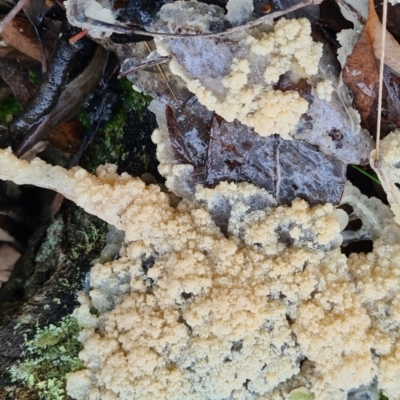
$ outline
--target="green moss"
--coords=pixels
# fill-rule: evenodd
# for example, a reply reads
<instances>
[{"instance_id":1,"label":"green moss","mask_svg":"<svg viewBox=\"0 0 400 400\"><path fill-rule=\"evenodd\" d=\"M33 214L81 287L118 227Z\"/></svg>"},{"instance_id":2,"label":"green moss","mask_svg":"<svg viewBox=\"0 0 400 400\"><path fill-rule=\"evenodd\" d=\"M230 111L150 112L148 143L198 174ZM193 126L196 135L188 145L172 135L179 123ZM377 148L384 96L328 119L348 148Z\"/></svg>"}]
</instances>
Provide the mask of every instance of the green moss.
<instances>
[{"instance_id":1,"label":"green moss","mask_svg":"<svg viewBox=\"0 0 400 400\"><path fill-rule=\"evenodd\" d=\"M94 307L91 307L90 310L90 314L97 316L99 315L99 314L98 310Z\"/></svg>"},{"instance_id":2,"label":"green moss","mask_svg":"<svg viewBox=\"0 0 400 400\"><path fill-rule=\"evenodd\" d=\"M126 108L129 112L129 108L135 110L139 115L141 119L145 110L151 101L153 99L149 96L147 96L135 91L132 87L132 83L125 78L120 80L120 84L122 88L122 97Z\"/></svg>"},{"instance_id":3,"label":"green moss","mask_svg":"<svg viewBox=\"0 0 400 400\"><path fill-rule=\"evenodd\" d=\"M135 110L138 114L140 119L141 119L146 108L149 104L151 100L150 96L145 96L132 89L132 84L126 79L121 79L120 83L122 90L121 96L122 100L122 103L120 108L104 126L99 133L103 136L103 144L108 151L109 162L116 163L122 155L123 148L122 141L124 133L124 128L127 122L128 115L131 109Z\"/></svg>"},{"instance_id":4,"label":"green moss","mask_svg":"<svg viewBox=\"0 0 400 400\"><path fill-rule=\"evenodd\" d=\"M110 163L117 164L123 153L123 142L124 130L128 120L130 112L133 110L138 114L139 120L142 118L147 106L150 102L151 98L133 90L132 85L127 79L121 79L119 82L122 90L121 95L121 103L118 109L106 124L98 132L95 139L83 156L82 165L91 172L94 173L99 164ZM86 112L81 112L79 116L81 123L87 130L90 124L88 116Z\"/></svg>"},{"instance_id":5,"label":"green moss","mask_svg":"<svg viewBox=\"0 0 400 400\"><path fill-rule=\"evenodd\" d=\"M90 119L86 109L84 109L78 114L78 118L83 127L85 131L88 131L90 127Z\"/></svg>"},{"instance_id":6,"label":"green moss","mask_svg":"<svg viewBox=\"0 0 400 400\"><path fill-rule=\"evenodd\" d=\"M68 374L80 369L84 366L78 356L82 346L78 340L79 326L75 318L70 315L62 319L57 326L53 325L49 325L43 328L37 328L35 335L32 339L25 338L23 346L24 350L22 354L23 360L20 364L12 366L9 371L14 382L21 381L31 388L36 389L41 397L47 400L61 400L65 399L65 387Z\"/></svg>"},{"instance_id":7,"label":"green moss","mask_svg":"<svg viewBox=\"0 0 400 400\"><path fill-rule=\"evenodd\" d=\"M41 85L42 77L39 71L41 70L33 70L31 69L28 71L29 75L29 81L33 84L37 86Z\"/></svg>"},{"instance_id":8,"label":"green moss","mask_svg":"<svg viewBox=\"0 0 400 400\"><path fill-rule=\"evenodd\" d=\"M9 122L10 122L10 116L14 116L18 114L22 109L20 104L18 102L14 96L10 96L4 100L0 103L0 124L5 125Z\"/></svg>"}]
</instances>

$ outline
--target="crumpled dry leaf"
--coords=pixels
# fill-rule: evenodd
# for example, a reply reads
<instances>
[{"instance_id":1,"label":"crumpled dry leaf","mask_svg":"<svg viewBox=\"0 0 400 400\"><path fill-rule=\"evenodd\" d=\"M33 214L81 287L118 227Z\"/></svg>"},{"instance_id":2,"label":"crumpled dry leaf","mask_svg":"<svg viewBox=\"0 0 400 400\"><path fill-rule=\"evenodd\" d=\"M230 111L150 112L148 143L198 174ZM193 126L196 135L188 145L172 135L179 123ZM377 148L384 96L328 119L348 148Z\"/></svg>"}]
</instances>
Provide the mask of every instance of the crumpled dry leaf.
<instances>
[{"instance_id":1,"label":"crumpled dry leaf","mask_svg":"<svg viewBox=\"0 0 400 400\"><path fill-rule=\"evenodd\" d=\"M359 112L361 117L361 121L364 127L374 134L376 130L377 118L378 89L379 69L379 61L381 50L381 24L376 13L373 0L369 0L369 10L368 19L363 31L351 54L347 59L343 71L343 79L345 83L354 93L354 105ZM400 125L400 46L392 35L387 31L385 47L386 51L383 85L382 121L381 130L383 137Z\"/></svg>"}]
</instances>

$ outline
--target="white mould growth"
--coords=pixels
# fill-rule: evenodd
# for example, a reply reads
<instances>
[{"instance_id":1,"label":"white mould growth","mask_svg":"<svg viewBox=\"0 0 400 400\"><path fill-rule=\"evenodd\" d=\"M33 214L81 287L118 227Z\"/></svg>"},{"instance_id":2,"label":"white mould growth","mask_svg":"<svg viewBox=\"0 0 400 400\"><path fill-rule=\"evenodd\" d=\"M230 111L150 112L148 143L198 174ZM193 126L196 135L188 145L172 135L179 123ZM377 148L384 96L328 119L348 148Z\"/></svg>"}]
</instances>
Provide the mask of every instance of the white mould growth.
<instances>
[{"instance_id":1,"label":"white mould growth","mask_svg":"<svg viewBox=\"0 0 400 400\"><path fill-rule=\"evenodd\" d=\"M254 9L253 0L229 0L226 7L228 12L227 11L226 19L234 24L239 24L243 22L250 17Z\"/></svg>"},{"instance_id":2,"label":"white mould growth","mask_svg":"<svg viewBox=\"0 0 400 400\"><path fill-rule=\"evenodd\" d=\"M341 205L350 205L353 209L350 218L353 219L359 218L361 220L362 224L361 228L355 231L345 230L342 234L345 243L347 243L359 240L374 240L380 237L385 227L393 223L393 215L389 208L378 199L374 197L369 198L361 194L360 190L347 181L345 187L341 202Z\"/></svg>"}]
</instances>

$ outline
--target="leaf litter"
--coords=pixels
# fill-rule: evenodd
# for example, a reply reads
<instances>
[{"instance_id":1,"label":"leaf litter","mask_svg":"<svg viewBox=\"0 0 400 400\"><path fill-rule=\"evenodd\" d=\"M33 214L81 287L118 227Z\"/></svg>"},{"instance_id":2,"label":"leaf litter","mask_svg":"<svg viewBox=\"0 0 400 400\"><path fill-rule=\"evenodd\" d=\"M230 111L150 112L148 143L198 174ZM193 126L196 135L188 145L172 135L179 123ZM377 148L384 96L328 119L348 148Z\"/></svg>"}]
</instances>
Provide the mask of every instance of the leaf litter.
<instances>
[{"instance_id":1,"label":"leaf litter","mask_svg":"<svg viewBox=\"0 0 400 400\"><path fill-rule=\"evenodd\" d=\"M163 137L164 154L160 158L160 171L167 180L167 185L184 197L193 197L197 184L212 188L222 181L249 182L265 189L276 198L279 204L289 204L298 196L311 204L340 203L346 181L347 164L368 165L379 112L378 105L380 34L381 25L373 2L369 0L366 24L362 26L365 10L355 10L342 2L352 16L350 22L343 17L335 3L324 1L323 6L313 5L302 9L305 3L285 1L265 5L255 1L255 9L236 14L228 9L228 17L221 11L214 13L211 24L207 15L196 15L197 20L204 18L203 24L191 26L190 18L158 19L156 14L165 1L154 1L154 8L131 1L118 12L110 6L104 7L95 1L83 2L71 0L66 8L70 21L88 31L100 45L88 66L73 75L70 65L60 66L54 36L46 41L43 26L49 7L42 1L29 3L23 9L31 24L37 38L25 34L20 47L17 20L11 22L3 35L5 43L13 47L0 62L0 75L9 85L25 109L10 125L8 134L2 136L2 146L13 144L13 150L22 155L46 137L58 148L67 153L82 153L91 139L67 133L70 128L59 128L75 115L80 106L95 89L104 72L107 58L104 48L117 54L121 66L120 75L127 75L134 87L156 99L153 105ZM236 59L247 59L250 64L252 86L263 84L264 91L292 93L306 105L299 120L283 139L273 127L263 137L257 133L258 128L235 118L231 119L214 109L206 107L188 89L194 88L193 81L220 100L227 94L221 82L230 74ZM249 36L258 37L271 33L272 24L260 25L253 17L282 10L294 5L298 9L285 17L290 18L307 18L311 23L311 32L314 42L320 43L322 51L316 72L303 75L292 68L286 68L271 85L264 85L265 64L249 53ZM387 53L385 60L382 117L382 132L386 135L400 126L400 56L398 24L394 21L400 7L394 6L388 22ZM375 170L388 194L388 199L396 215L399 202L398 154L392 152L400 146L397 141L399 132L395 131L382 146L383 161ZM39 61L45 75L35 95L21 67L15 83L7 69L18 56L28 68L37 68ZM343 28L355 44L354 49L340 49ZM52 75L52 68L60 72L60 83L49 90L49 84L56 75ZM80 47L86 42L95 47L83 31L80 39L71 47ZM152 38L143 29L164 39L156 39L158 54L153 43L139 43ZM74 57L81 57L72 51L66 61L74 65ZM172 37L177 36L200 34L208 37ZM177 178L181 187L178 191L175 186ZM96 12L104 16L94 19ZM249 28L246 34L241 24ZM177 77L177 63L181 69ZM82 22L83 11L87 18Z\"/></svg>"}]
</instances>

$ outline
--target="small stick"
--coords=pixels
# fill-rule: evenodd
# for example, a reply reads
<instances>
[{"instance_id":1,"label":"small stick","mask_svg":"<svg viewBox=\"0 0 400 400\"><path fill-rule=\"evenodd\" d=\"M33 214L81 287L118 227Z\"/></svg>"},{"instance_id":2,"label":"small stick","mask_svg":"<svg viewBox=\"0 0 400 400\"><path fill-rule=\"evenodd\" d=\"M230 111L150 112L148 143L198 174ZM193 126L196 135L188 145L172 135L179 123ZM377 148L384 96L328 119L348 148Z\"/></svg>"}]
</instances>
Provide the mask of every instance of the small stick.
<instances>
[{"instance_id":1,"label":"small stick","mask_svg":"<svg viewBox=\"0 0 400 400\"><path fill-rule=\"evenodd\" d=\"M6 27L14 18L29 0L19 0L18 2L10 11L4 18L0 23L0 35Z\"/></svg>"},{"instance_id":2,"label":"small stick","mask_svg":"<svg viewBox=\"0 0 400 400\"><path fill-rule=\"evenodd\" d=\"M76 43L79 40L84 37L88 34L88 30L86 29L81 30L81 31L74 35L69 38L69 43L72 44Z\"/></svg>"},{"instance_id":3,"label":"small stick","mask_svg":"<svg viewBox=\"0 0 400 400\"><path fill-rule=\"evenodd\" d=\"M157 59L149 61L131 68L123 72L120 72L118 76L119 79L139 70L148 68L153 67L157 65L166 63L170 61L172 57L168 56L169 57L161 57Z\"/></svg>"},{"instance_id":4,"label":"small stick","mask_svg":"<svg viewBox=\"0 0 400 400\"><path fill-rule=\"evenodd\" d=\"M170 91L180 110L182 110L182 108L179 101L176 96L172 88L169 83L167 78L164 72L159 64L157 64L157 67L167 85ZM149 44L145 41L145 45L151 54L152 50Z\"/></svg>"},{"instance_id":5,"label":"small stick","mask_svg":"<svg viewBox=\"0 0 400 400\"><path fill-rule=\"evenodd\" d=\"M381 122L382 107L383 87L383 77L385 62L384 64L385 52L386 36L387 14L387 0L384 0L383 3L382 26L381 50L380 61L379 75L378 98L378 108L377 121L376 140L375 163L378 166L380 159L380 144Z\"/></svg>"}]
</instances>

